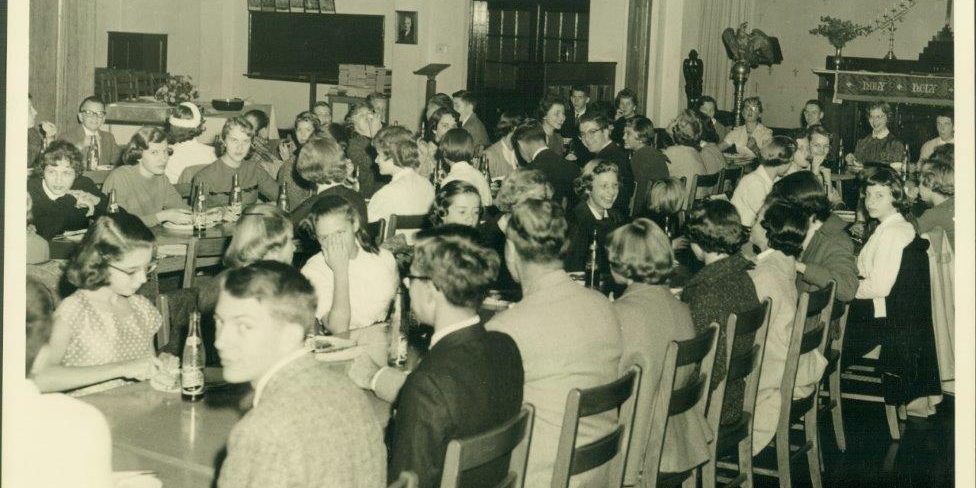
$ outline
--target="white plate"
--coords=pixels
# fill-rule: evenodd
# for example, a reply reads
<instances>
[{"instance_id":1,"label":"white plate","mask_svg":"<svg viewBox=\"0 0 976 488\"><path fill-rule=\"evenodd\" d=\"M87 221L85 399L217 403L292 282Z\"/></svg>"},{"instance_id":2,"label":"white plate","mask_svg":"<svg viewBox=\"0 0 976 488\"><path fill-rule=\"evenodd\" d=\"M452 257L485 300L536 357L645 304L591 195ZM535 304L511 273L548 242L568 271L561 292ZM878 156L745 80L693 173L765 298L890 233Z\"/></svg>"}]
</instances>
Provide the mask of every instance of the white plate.
<instances>
[{"instance_id":1,"label":"white plate","mask_svg":"<svg viewBox=\"0 0 976 488\"><path fill-rule=\"evenodd\" d=\"M167 221L161 225L165 228L171 230L192 231L193 227L192 223L184 224L180 224L172 222Z\"/></svg>"},{"instance_id":2,"label":"white plate","mask_svg":"<svg viewBox=\"0 0 976 488\"><path fill-rule=\"evenodd\" d=\"M306 344L306 347L312 350L319 361L329 362L338 361L348 361L356 358L363 350L362 346L357 345L356 341L329 336L317 336L309 341L314 341L314 344Z\"/></svg>"}]
</instances>

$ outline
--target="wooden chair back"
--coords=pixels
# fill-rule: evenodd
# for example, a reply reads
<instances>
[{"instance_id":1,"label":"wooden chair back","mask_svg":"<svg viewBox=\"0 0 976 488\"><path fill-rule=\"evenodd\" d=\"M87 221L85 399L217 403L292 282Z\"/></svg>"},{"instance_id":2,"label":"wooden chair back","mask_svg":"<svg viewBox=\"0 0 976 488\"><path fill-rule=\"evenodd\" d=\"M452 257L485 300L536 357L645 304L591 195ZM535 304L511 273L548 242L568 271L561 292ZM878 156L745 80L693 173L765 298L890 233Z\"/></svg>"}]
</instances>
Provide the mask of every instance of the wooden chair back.
<instances>
[{"instance_id":1,"label":"wooden chair back","mask_svg":"<svg viewBox=\"0 0 976 488\"><path fill-rule=\"evenodd\" d=\"M799 363L801 355L817 351L824 355L826 349L832 311L835 285L832 281L828 286L816 291L802 293L799 299L795 317L780 390L782 397L782 404L780 422L788 431L790 424L793 394ZM815 402L811 405L815 408Z\"/></svg>"},{"instance_id":2,"label":"wooden chair back","mask_svg":"<svg viewBox=\"0 0 976 488\"><path fill-rule=\"evenodd\" d=\"M387 231L386 238L389 239L393 237L397 231L408 230L417 230L421 229L426 219L426 215L398 215L394 214L390 216L387 226Z\"/></svg>"},{"instance_id":3,"label":"wooden chair back","mask_svg":"<svg viewBox=\"0 0 976 488\"><path fill-rule=\"evenodd\" d=\"M607 486L622 487L625 464L635 410L636 396L642 372L640 366L634 364L628 368L626 373L619 379L607 384L583 390L575 388L568 393L561 433L558 444L551 486L555 488L567 488L572 476L611 463ZM612 410L618 411L618 424L610 433L583 446L575 447L580 418L604 413Z\"/></svg>"},{"instance_id":4,"label":"wooden chair back","mask_svg":"<svg viewBox=\"0 0 976 488\"><path fill-rule=\"evenodd\" d=\"M402 471L399 476L398 479L391 483L388 488L419 488L419 477L412 471Z\"/></svg>"},{"instance_id":5,"label":"wooden chair back","mask_svg":"<svg viewBox=\"0 0 976 488\"><path fill-rule=\"evenodd\" d=\"M530 404L524 404L520 412L515 416L503 424L486 432L462 439L455 439L450 441L447 448L440 485L441 488L458 488L463 472L473 469L510 454L509 473L495 488L522 488L527 465L529 444L534 418L534 407Z\"/></svg>"},{"instance_id":6,"label":"wooden chair back","mask_svg":"<svg viewBox=\"0 0 976 488\"><path fill-rule=\"evenodd\" d=\"M734 165L723 168L719 173L719 180L717 194L725 194L730 197L734 190L743 175L744 171L742 166Z\"/></svg>"},{"instance_id":7,"label":"wooden chair back","mask_svg":"<svg viewBox=\"0 0 976 488\"><path fill-rule=\"evenodd\" d=\"M366 224L366 230L377 246L381 245L385 241L386 223L386 219L380 219L374 222L370 222Z\"/></svg>"},{"instance_id":8,"label":"wooden chair back","mask_svg":"<svg viewBox=\"0 0 976 488\"><path fill-rule=\"evenodd\" d=\"M705 199L718 193L720 176L720 171L712 174L704 174L694 175L692 179L688 195L687 208L693 207L695 202Z\"/></svg>"},{"instance_id":9,"label":"wooden chair back","mask_svg":"<svg viewBox=\"0 0 976 488\"><path fill-rule=\"evenodd\" d=\"M190 240L187 245L186 263L184 271L182 288L189 288L192 286L194 277L197 269L202 268L219 265L225 249L229 242L229 238L223 237L195 237Z\"/></svg>"},{"instance_id":10,"label":"wooden chair back","mask_svg":"<svg viewBox=\"0 0 976 488\"><path fill-rule=\"evenodd\" d=\"M665 437L667 425L671 417L693 410L705 418L708 395L717 347L719 326L714 322L698 337L684 341L672 341L667 350L664 360L664 367L652 411L648 412L651 416L650 435L644 462L644 470L642 486L653 487L657 486L662 456L665 448ZM694 366L698 373L682 384L677 381L677 370L686 366Z\"/></svg>"},{"instance_id":11,"label":"wooden chair back","mask_svg":"<svg viewBox=\"0 0 976 488\"><path fill-rule=\"evenodd\" d=\"M752 429L762 363L771 311L771 299L766 299L757 307L739 314L731 314L727 322L725 343L718 346L726 348L726 377L712 390L707 410L707 421L716 438L710 445L711 451L709 461L703 469L703 486L715 486L716 464L719 459L734 453L738 453L739 467L738 483L751 484ZM721 418L728 382L743 379L745 383L741 416L738 422L729 426L721 426ZM738 342L749 340L751 334L752 347L743 352L735 353L733 346Z\"/></svg>"}]
</instances>

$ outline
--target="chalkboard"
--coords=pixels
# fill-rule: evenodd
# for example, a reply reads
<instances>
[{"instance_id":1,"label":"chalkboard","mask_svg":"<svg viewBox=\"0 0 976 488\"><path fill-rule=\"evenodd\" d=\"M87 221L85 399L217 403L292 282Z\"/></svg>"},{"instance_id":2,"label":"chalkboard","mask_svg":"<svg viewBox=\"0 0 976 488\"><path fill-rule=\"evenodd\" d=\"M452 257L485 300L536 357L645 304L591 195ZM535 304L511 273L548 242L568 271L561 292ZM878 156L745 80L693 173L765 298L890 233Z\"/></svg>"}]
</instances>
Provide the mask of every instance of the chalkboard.
<instances>
[{"instance_id":1,"label":"chalkboard","mask_svg":"<svg viewBox=\"0 0 976 488\"><path fill-rule=\"evenodd\" d=\"M384 17L376 15L312 14L294 13L258 12L252 11L250 15L248 66L248 77L298 79L314 72L321 81L334 81L338 79L339 64L384 65Z\"/></svg>"}]
</instances>

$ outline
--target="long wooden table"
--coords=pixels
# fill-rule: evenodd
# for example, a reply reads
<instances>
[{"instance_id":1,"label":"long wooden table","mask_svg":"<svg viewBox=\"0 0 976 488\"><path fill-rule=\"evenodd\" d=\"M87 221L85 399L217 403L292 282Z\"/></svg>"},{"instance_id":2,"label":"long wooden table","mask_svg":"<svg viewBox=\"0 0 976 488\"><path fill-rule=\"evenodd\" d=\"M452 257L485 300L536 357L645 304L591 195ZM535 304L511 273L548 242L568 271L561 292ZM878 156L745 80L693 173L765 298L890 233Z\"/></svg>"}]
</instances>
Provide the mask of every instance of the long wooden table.
<instances>
[{"instance_id":1,"label":"long wooden table","mask_svg":"<svg viewBox=\"0 0 976 488\"><path fill-rule=\"evenodd\" d=\"M155 390L146 382L129 385L80 398L102 411L112 431L113 450L113 467L114 471L137 470L153 470L166 488L185 488L210 487L226 453L225 447L230 430L243 415L241 404L250 393L249 385L222 384L220 368L207 368L205 374L208 384L220 385L208 390L203 401L194 403L182 401L180 393L166 393ZM374 411L383 426L388 420L391 405L369 394ZM350 362L329 363L344 374Z\"/></svg>"}]
</instances>

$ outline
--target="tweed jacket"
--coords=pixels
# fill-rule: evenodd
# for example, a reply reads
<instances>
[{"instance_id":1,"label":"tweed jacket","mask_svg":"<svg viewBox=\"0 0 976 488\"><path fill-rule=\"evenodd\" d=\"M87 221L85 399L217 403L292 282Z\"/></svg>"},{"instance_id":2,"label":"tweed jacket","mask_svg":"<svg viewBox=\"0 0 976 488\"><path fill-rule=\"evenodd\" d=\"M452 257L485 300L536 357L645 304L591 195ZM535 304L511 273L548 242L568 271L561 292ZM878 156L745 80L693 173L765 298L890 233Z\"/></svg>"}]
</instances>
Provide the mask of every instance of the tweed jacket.
<instances>
[{"instance_id":1,"label":"tweed jacket","mask_svg":"<svg viewBox=\"0 0 976 488\"><path fill-rule=\"evenodd\" d=\"M627 287L625 293L611 305L620 323L623 346L621 369L622 374L632 354L639 353L644 361L639 402L632 432L631 445L625 478L625 485L634 484L649 467L645 467L647 449L650 433L650 419L659 390L664 358L671 341L679 341L691 339L696 335L688 306L675 298L666 286L656 286L640 283L633 283ZM709 454L708 444L711 433L704 416L692 410L670 419L665 432L665 445L660 467L661 472L682 472L707 461ZM677 385L683 385L694 373L693 369L682 368L676 376Z\"/></svg>"},{"instance_id":2,"label":"tweed jacket","mask_svg":"<svg viewBox=\"0 0 976 488\"><path fill-rule=\"evenodd\" d=\"M294 360L273 375L264 388L260 401L233 428L229 437L226 456L218 480L218 488L334 487L377 488L386 486L386 454L379 424L365 394L346 377L306 354Z\"/></svg>"},{"instance_id":3,"label":"tweed jacket","mask_svg":"<svg viewBox=\"0 0 976 488\"><path fill-rule=\"evenodd\" d=\"M726 344L726 328L728 317L733 313L740 313L760 306L755 286L747 271L753 267L753 263L739 252L726 258L705 266L698 273L691 277L682 292L682 301L689 304L696 332L701 333L713 322L718 323L720 327L719 344ZM741 380L727 384L721 423L726 424L737 421L741 410L745 384ZM728 355L725 349L720 347L716 354L716 362L713 370L712 383L713 389L726 375L726 366ZM734 351L751 349L751 338L747 343L736 343L733 347Z\"/></svg>"},{"instance_id":4,"label":"tweed jacket","mask_svg":"<svg viewBox=\"0 0 976 488\"><path fill-rule=\"evenodd\" d=\"M468 119L463 123L462 128L467 131L472 136L475 146L487 147L490 142L487 130L482 122L476 113L472 113Z\"/></svg>"},{"instance_id":5,"label":"tweed jacket","mask_svg":"<svg viewBox=\"0 0 976 488\"><path fill-rule=\"evenodd\" d=\"M99 130L99 165L105 165L116 166L120 163L121 151L113 134L104 130ZM61 138L75 145L81 150L83 157L87 154L87 150L89 143L89 139L85 132L83 127L79 124L72 127L66 130Z\"/></svg>"},{"instance_id":6,"label":"tweed jacket","mask_svg":"<svg viewBox=\"0 0 976 488\"><path fill-rule=\"evenodd\" d=\"M524 288L523 299L512 307L496 315L487 325L487 329L506 333L514 339L521 353L525 377L524 401L533 404L536 409L525 486L530 487L549 486L568 393L573 388L590 388L617 380L621 354L620 327L608 300L597 292L582 287L561 270L552 270ZM584 445L609 432L617 420L614 412L609 412L581 419L576 445ZM571 486L606 486L606 470L596 469L573 478Z\"/></svg>"},{"instance_id":7,"label":"tweed jacket","mask_svg":"<svg viewBox=\"0 0 976 488\"><path fill-rule=\"evenodd\" d=\"M850 302L854 297L859 283L857 265L852 240L845 230L847 224L835 215L831 215L815 233L801 255L800 260L806 267L805 272L797 275L797 287L799 292L812 291L822 288L832 280L836 282L835 298L842 302Z\"/></svg>"}]
</instances>

